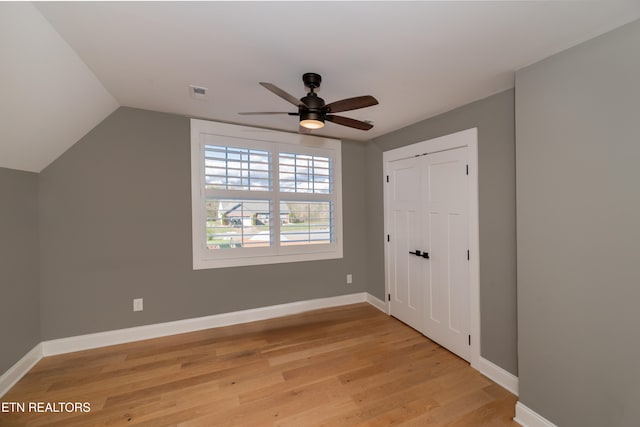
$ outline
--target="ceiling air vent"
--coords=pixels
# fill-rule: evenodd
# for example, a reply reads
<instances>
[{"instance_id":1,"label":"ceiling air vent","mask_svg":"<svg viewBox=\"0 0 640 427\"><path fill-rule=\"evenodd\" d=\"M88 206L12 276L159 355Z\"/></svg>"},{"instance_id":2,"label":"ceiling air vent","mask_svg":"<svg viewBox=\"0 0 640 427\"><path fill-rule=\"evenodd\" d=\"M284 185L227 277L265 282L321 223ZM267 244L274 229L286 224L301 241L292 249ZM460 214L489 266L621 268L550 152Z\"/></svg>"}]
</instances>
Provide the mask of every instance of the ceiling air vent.
<instances>
[{"instance_id":1,"label":"ceiling air vent","mask_svg":"<svg viewBox=\"0 0 640 427\"><path fill-rule=\"evenodd\" d=\"M189 85L189 90L191 98L196 99L202 100L206 98L206 93L208 89L204 87L192 85Z\"/></svg>"}]
</instances>

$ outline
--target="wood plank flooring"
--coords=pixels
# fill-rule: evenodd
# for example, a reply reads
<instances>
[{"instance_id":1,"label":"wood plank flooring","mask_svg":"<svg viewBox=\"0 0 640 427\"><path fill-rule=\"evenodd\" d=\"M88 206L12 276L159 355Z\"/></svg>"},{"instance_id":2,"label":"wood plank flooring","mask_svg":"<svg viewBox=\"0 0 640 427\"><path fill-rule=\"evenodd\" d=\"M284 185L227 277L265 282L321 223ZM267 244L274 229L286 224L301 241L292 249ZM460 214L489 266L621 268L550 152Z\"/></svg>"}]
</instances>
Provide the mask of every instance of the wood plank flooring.
<instances>
[{"instance_id":1,"label":"wood plank flooring","mask_svg":"<svg viewBox=\"0 0 640 427\"><path fill-rule=\"evenodd\" d=\"M400 322L363 303L246 324L220 328L44 358L2 398L1 402L90 402L90 412L54 413L0 413L0 426L252 426L337 426L518 426L512 420L516 397L472 369L467 363Z\"/></svg>"}]
</instances>

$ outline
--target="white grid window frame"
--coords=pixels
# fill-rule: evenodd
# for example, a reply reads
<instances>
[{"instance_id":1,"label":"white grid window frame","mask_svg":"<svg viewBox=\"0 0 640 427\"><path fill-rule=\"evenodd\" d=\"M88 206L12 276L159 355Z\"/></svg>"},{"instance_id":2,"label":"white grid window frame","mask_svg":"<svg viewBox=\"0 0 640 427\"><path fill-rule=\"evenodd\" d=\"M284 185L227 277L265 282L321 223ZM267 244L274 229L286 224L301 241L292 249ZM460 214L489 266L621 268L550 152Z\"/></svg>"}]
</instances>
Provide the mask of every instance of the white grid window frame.
<instances>
[{"instance_id":1,"label":"white grid window frame","mask_svg":"<svg viewBox=\"0 0 640 427\"><path fill-rule=\"evenodd\" d=\"M195 119L191 119L192 226L193 269L203 269L343 258L342 212L341 140L248 127ZM207 243L207 201L213 197L222 199L269 200L272 211L279 218L281 201L320 204L328 202L332 205L330 240L321 244L280 244L281 232L280 220L274 221L270 229L270 245L229 249L212 249ZM204 149L208 147L236 147L242 152L268 152L270 159L270 187L233 186L230 190L227 183L211 186L211 174L208 183ZM325 177L312 177L310 183L311 192L293 191L280 187L280 154L311 159L324 168L324 159L329 159L330 178L328 187L319 181ZM216 171L213 175L221 175Z\"/></svg>"}]
</instances>

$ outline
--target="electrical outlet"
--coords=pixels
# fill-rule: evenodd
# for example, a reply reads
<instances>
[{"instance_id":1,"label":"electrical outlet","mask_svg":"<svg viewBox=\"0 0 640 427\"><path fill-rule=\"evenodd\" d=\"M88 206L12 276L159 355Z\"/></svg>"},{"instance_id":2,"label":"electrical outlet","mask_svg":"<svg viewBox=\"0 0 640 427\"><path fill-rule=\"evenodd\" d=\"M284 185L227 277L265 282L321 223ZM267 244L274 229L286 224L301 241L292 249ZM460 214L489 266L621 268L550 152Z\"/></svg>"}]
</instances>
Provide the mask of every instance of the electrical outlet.
<instances>
[{"instance_id":1,"label":"electrical outlet","mask_svg":"<svg viewBox=\"0 0 640 427\"><path fill-rule=\"evenodd\" d=\"M346 279L346 283L348 284L352 284L353 281L352 274L347 274Z\"/></svg>"},{"instance_id":2,"label":"electrical outlet","mask_svg":"<svg viewBox=\"0 0 640 427\"><path fill-rule=\"evenodd\" d=\"M143 298L136 298L138 299L133 299L133 311L143 311Z\"/></svg>"}]
</instances>

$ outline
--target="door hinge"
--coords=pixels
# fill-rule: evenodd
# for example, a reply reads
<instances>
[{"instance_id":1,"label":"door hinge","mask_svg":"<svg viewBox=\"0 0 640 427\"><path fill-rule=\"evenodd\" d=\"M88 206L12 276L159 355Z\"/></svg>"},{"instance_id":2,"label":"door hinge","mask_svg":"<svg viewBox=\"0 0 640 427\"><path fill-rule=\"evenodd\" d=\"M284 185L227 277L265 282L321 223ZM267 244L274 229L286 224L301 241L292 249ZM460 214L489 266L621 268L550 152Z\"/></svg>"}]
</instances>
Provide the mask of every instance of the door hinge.
<instances>
[{"instance_id":1,"label":"door hinge","mask_svg":"<svg viewBox=\"0 0 640 427\"><path fill-rule=\"evenodd\" d=\"M389 292L388 297L388 301L391 301L391 295Z\"/></svg>"},{"instance_id":2,"label":"door hinge","mask_svg":"<svg viewBox=\"0 0 640 427\"><path fill-rule=\"evenodd\" d=\"M470 252L471 251L467 250L467 260L470 260Z\"/></svg>"},{"instance_id":3,"label":"door hinge","mask_svg":"<svg viewBox=\"0 0 640 427\"><path fill-rule=\"evenodd\" d=\"M386 182L389 183L389 175L387 175L386 178Z\"/></svg>"},{"instance_id":4,"label":"door hinge","mask_svg":"<svg viewBox=\"0 0 640 427\"><path fill-rule=\"evenodd\" d=\"M471 344L471 335L468 335L468 341L470 347Z\"/></svg>"},{"instance_id":5,"label":"door hinge","mask_svg":"<svg viewBox=\"0 0 640 427\"><path fill-rule=\"evenodd\" d=\"M390 235L387 235L387 242L390 242Z\"/></svg>"},{"instance_id":6,"label":"door hinge","mask_svg":"<svg viewBox=\"0 0 640 427\"><path fill-rule=\"evenodd\" d=\"M466 168L466 175L469 175L469 166L467 163Z\"/></svg>"}]
</instances>

